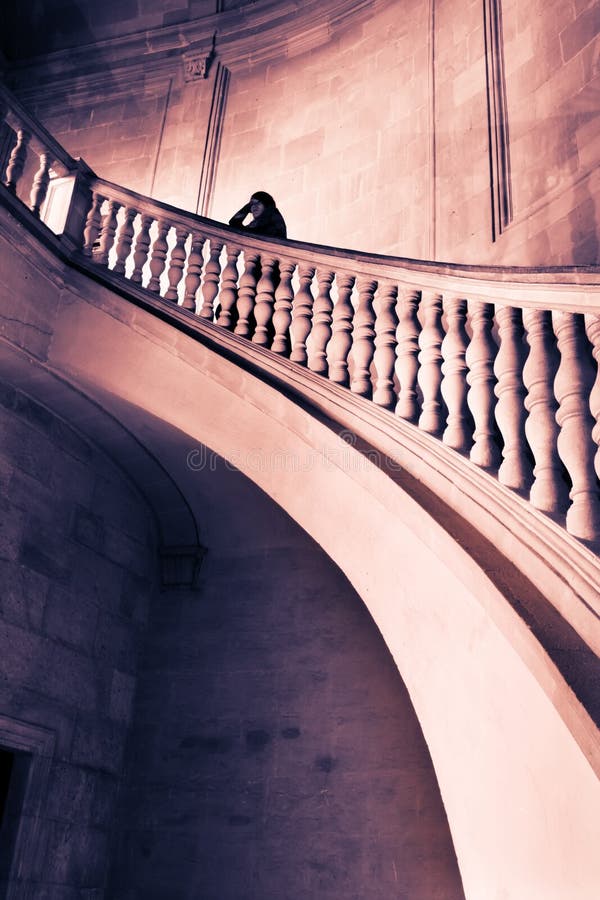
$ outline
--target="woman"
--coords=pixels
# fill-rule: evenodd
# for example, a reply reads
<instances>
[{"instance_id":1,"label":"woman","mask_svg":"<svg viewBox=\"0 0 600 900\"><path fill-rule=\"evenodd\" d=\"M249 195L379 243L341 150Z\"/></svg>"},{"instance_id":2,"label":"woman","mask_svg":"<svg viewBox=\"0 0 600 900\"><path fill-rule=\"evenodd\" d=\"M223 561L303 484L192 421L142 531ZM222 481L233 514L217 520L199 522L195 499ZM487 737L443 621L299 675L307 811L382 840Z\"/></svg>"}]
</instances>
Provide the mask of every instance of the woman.
<instances>
[{"instance_id":1,"label":"woman","mask_svg":"<svg viewBox=\"0 0 600 900\"><path fill-rule=\"evenodd\" d=\"M236 213L229 221L229 225L242 230L247 230L266 236L286 239L287 235L286 224L271 195L263 191L258 191L253 193L249 202ZM248 224L244 225L244 220L249 213L253 216Z\"/></svg>"}]
</instances>

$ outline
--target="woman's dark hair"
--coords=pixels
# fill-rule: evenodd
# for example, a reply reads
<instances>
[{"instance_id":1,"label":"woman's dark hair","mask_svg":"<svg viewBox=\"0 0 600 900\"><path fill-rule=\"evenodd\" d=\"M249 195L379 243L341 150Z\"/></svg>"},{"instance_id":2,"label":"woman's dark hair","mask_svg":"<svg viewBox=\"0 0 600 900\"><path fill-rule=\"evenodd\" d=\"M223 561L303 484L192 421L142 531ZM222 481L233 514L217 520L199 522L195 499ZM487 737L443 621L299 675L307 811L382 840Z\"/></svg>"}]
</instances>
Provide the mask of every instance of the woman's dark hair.
<instances>
[{"instance_id":1,"label":"woman's dark hair","mask_svg":"<svg viewBox=\"0 0 600 900\"><path fill-rule=\"evenodd\" d=\"M252 199L255 199L260 202L266 207L275 207L276 205L274 198L268 193L263 191L257 191L252 193Z\"/></svg>"}]
</instances>

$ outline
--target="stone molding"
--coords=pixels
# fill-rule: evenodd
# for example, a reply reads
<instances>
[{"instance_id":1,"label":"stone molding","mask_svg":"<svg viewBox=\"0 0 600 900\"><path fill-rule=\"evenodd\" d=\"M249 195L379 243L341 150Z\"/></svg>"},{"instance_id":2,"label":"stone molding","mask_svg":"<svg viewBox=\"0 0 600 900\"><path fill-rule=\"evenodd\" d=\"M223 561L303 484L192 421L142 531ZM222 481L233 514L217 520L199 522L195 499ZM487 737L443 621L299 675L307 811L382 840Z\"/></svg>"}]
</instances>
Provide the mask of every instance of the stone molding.
<instances>
[{"instance_id":1,"label":"stone molding","mask_svg":"<svg viewBox=\"0 0 600 900\"><path fill-rule=\"evenodd\" d=\"M210 216L220 151L223 128L225 117L230 77L230 73L227 67L218 62L215 74L210 112L206 132L196 207L196 212L203 216Z\"/></svg>"},{"instance_id":2,"label":"stone molding","mask_svg":"<svg viewBox=\"0 0 600 900\"><path fill-rule=\"evenodd\" d=\"M350 4L342 0L308 0L304 3L288 0L282 3L271 0L260 0L249 7L222 12L187 22L56 52L10 65L6 73L7 82L27 104L36 101L58 103L68 94L70 104L89 102L110 86L111 95L141 79L147 87L177 73L184 75L185 60L209 58L212 52L232 72L250 70L258 66L296 56L326 43L342 28L366 19L396 0L363 0ZM48 97L50 84L52 97Z\"/></svg>"},{"instance_id":3,"label":"stone molding","mask_svg":"<svg viewBox=\"0 0 600 900\"><path fill-rule=\"evenodd\" d=\"M502 23L502 0L484 0L483 10L485 46L487 105L488 119L490 182L492 230L492 240L495 241L510 224L513 217L510 162L510 153L509 130L504 62L504 43Z\"/></svg>"}]
</instances>

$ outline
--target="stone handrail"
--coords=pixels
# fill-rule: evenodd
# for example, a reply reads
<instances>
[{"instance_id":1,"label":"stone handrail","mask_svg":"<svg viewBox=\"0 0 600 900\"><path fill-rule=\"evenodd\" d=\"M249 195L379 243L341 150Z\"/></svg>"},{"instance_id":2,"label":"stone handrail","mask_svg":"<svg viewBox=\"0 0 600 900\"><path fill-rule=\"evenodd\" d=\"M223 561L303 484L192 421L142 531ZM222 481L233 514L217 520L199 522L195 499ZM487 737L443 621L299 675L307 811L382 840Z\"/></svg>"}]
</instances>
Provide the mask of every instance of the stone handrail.
<instances>
[{"instance_id":1,"label":"stone handrail","mask_svg":"<svg viewBox=\"0 0 600 900\"><path fill-rule=\"evenodd\" d=\"M14 193L26 168L27 142L18 134L33 134L29 147L40 156L28 205L36 216L42 210L51 167L60 174L71 173L73 182L68 213L60 232L69 249L95 267L125 281L317 374L409 422L474 463L591 546L600 539L600 510L598 486L600 430L600 271L588 268L502 269L414 261L252 236L153 200L99 178L59 148L3 91L0 97L17 137L3 181Z\"/></svg>"},{"instance_id":2,"label":"stone handrail","mask_svg":"<svg viewBox=\"0 0 600 900\"><path fill-rule=\"evenodd\" d=\"M26 202L33 214L39 217L41 209L46 199L49 185L52 178L63 177L77 171L78 164L41 124L35 120L2 84L0 84L0 125L4 119L14 135L6 168L2 173L2 181L11 192L16 193ZM27 164L35 159L35 168L29 190L23 195L24 186L22 180Z\"/></svg>"}]
</instances>

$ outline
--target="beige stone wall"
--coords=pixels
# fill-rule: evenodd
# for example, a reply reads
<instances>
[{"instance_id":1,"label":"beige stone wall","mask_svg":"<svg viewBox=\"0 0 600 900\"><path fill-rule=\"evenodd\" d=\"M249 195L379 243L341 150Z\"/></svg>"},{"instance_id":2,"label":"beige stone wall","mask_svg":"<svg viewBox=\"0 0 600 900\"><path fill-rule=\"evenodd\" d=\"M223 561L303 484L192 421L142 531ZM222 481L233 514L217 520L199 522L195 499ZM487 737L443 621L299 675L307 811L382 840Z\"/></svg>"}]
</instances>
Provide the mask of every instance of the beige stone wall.
<instances>
[{"instance_id":1,"label":"beige stone wall","mask_svg":"<svg viewBox=\"0 0 600 900\"><path fill-rule=\"evenodd\" d=\"M295 239L379 252L425 257L429 252L430 147L428 85L428 5L409 0L398 15L398 4L392 4L365 23L348 29L314 51L263 68L250 75L232 73L214 207L215 218L226 219L258 188L273 193L288 223L288 234Z\"/></svg>"},{"instance_id":2,"label":"beige stone wall","mask_svg":"<svg viewBox=\"0 0 600 900\"><path fill-rule=\"evenodd\" d=\"M598 263L600 250L597 234L600 144L597 125L598 5L576 0L571 4L490 0L487 6L501 10L503 37L498 47L504 66L508 167L504 185L512 203L512 219L502 231L493 231L491 156L492 105L488 83L483 3L478 0L375 3L370 17L343 28L334 23L297 37L302 10L289 13L290 40L280 20L272 37L277 47L269 52L263 2L244 12L244 35L236 51L231 4L226 4L230 33L217 41L218 58L232 70L211 216L226 221L254 189L268 190L276 197L294 239L382 253L479 264L542 265ZM78 78L70 92L53 93L54 70L36 70L35 83L43 85L34 105L43 120L73 154L83 156L100 175L189 210L196 208L216 67L207 79L184 84L180 54L186 50L184 41L166 58L155 49L127 62L137 74L129 77L124 59ZM255 49L248 35L252 16L262 11ZM149 2L140 21L157 25ZM207 15L197 6L189 14Z\"/></svg>"},{"instance_id":3,"label":"beige stone wall","mask_svg":"<svg viewBox=\"0 0 600 900\"><path fill-rule=\"evenodd\" d=\"M49 130L74 157L82 157L99 176L137 191L195 212L214 77L214 70L209 79L185 84L181 72L159 79L158 83L145 87L143 81L134 82L128 87L117 80L107 86L101 98L94 102L75 93L65 102L55 103L52 97L42 97L33 110Z\"/></svg>"},{"instance_id":4,"label":"beige stone wall","mask_svg":"<svg viewBox=\"0 0 600 900\"><path fill-rule=\"evenodd\" d=\"M488 120L482 4L461 0L442 0L436 4L436 144L437 258L460 261L529 265L593 264L600 261L598 237L598 177L595 173L600 155L599 127L597 123L598 41L600 22L597 5L580 0L572 4L534 1L526 5L513 0L502 0L502 16L512 221L492 243L490 177L488 151Z\"/></svg>"},{"instance_id":5,"label":"beige stone wall","mask_svg":"<svg viewBox=\"0 0 600 900\"><path fill-rule=\"evenodd\" d=\"M600 246L598 238L599 207L598 202L600 184L596 172L600 159L600 129L598 122L599 53L600 5L579 0L572 4L532 2L527 11L514 0L505 0L505 34L510 70L508 74L508 108L513 166L514 213L515 231L533 262L589 264L600 262ZM514 245L510 229L506 236L507 251L512 253Z\"/></svg>"}]
</instances>

